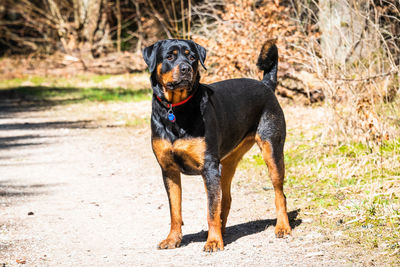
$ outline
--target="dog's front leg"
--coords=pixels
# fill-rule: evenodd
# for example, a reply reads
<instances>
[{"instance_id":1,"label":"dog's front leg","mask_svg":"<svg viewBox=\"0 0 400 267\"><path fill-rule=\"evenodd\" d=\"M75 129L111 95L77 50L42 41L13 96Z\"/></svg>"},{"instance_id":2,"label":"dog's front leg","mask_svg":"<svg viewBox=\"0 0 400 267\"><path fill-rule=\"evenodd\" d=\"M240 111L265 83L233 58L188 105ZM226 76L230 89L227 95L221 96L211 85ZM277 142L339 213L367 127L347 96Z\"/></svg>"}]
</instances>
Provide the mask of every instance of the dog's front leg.
<instances>
[{"instance_id":1,"label":"dog's front leg","mask_svg":"<svg viewBox=\"0 0 400 267\"><path fill-rule=\"evenodd\" d=\"M224 249L224 247L221 230L221 183L220 179L221 177L218 163L205 164L205 170L203 176L207 196L208 214L207 212L208 228L209 226L207 242L204 247L204 251L209 252L213 252Z\"/></svg>"},{"instance_id":2,"label":"dog's front leg","mask_svg":"<svg viewBox=\"0 0 400 267\"><path fill-rule=\"evenodd\" d=\"M168 195L170 211L171 223L170 233L168 235L166 239L159 243L158 248L161 249L172 249L180 246L182 238L182 232L181 228L182 224L181 201L182 195L181 184L181 180L180 171L170 170L168 171L163 171L163 178L165 187Z\"/></svg>"}]
</instances>

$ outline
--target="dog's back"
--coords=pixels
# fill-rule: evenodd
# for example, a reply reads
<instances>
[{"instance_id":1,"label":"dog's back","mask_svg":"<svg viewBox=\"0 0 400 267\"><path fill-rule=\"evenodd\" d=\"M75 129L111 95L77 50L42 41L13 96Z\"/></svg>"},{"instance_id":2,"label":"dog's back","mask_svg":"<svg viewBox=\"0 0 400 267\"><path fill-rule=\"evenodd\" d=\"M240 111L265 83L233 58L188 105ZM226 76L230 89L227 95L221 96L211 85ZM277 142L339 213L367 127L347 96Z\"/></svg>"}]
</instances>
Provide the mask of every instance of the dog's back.
<instances>
[{"instance_id":1,"label":"dog's back","mask_svg":"<svg viewBox=\"0 0 400 267\"><path fill-rule=\"evenodd\" d=\"M285 131L284 116L277 99L274 93L277 82L278 51L273 41L269 40L262 47L258 60L257 65L259 69L264 71L263 79L261 81L253 79L243 78L226 80L207 85L211 90L209 97L215 112L217 122L216 125L221 128L221 140L223 140L220 147L220 156L224 155L232 149L236 144L228 143L232 141L239 142L250 133L255 133L261 118L264 114L272 117L279 118L280 123L276 126L280 129L270 129L279 132Z\"/></svg>"}]
</instances>

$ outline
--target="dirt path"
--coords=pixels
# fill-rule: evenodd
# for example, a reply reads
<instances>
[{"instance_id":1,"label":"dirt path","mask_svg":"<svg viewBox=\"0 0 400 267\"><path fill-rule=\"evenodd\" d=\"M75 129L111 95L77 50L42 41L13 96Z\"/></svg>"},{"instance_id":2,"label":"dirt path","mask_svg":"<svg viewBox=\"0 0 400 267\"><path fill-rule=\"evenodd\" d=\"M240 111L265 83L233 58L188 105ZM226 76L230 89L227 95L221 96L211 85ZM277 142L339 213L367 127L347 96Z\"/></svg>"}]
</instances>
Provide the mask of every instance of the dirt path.
<instances>
[{"instance_id":1,"label":"dirt path","mask_svg":"<svg viewBox=\"0 0 400 267\"><path fill-rule=\"evenodd\" d=\"M325 236L309 226L307 218L300 219L294 205L289 201L289 209L294 229L292 238L276 239L273 233L275 215L272 190L256 193L257 189L244 183L247 179L239 170L233 186L233 202L225 239L225 251L211 254L201 252L206 238L206 202L202 179L197 176L183 176L183 214L184 222L182 247L174 250L157 250L156 245L169 231L169 214L166 194L163 187L160 170L150 149L150 132L148 126L132 128L112 126L114 122L100 123L92 120L97 107L83 107L79 105L61 106L36 110L32 109L22 110L6 108L3 101L0 111L0 266L14 266L23 261L26 266L184 266L321 266L339 266L354 263L367 263L356 252L339 246L340 236ZM128 103L111 105L105 108L119 107L149 116L151 106L145 102L136 104Z\"/></svg>"}]
</instances>

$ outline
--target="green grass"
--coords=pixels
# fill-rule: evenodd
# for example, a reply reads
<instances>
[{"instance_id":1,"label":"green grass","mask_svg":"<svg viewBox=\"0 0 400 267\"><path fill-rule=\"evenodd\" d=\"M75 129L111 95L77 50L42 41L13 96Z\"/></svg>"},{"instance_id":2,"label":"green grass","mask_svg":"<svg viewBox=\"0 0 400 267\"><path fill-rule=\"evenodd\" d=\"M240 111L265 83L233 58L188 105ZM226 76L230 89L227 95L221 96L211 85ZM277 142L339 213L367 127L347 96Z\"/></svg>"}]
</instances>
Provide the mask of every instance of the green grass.
<instances>
[{"instance_id":1,"label":"green grass","mask_svg":"<svg viewBox=\"0 0 400 267\"><path fill-rule=\"evenodd\" d=\"M28 75L17 78L0 80L0 90L5 89L30 86L59 87L88 88L119 88L117 87L133 90L135 90L149 87L148 73L142 72L144 73L139 73L119 75L95 75L91 74L85 75L75 75L70 77L64 76L50 76Z\"/></svg>"},{"instance_id":2,"label":"green grass","mask_svg":"<svg viewBox=\"0 0 400 267\"><path fill-rule=\"evenodd\" d=\"M112 75L94 75L96 76L92 76L91 80L96 83L100 83L103 82L108 79L112 77Z\"/></svg>"},{"instance_id":3,"label":"green grass","mask_svg":"<svg viewBox=\"0 0 400 267\"><path fill-rule=\"evenodd\" d=\"M132 90L128 90L120 88L112 89L87 88L86 88L80 91L80 96L84 99L91 101L126 101L124 102L149 100L151 97L151 90L149 89Z\"/></svg>"},{"instance_id":4,"label":"green grass","mask_svg":"<svg viewBox=\"0 0 400 267\"><path fill-rule=\"evenodd\" d=\"M147 100L151 99L151 89L145 89L131 90L120 88L107 89L99 88L83 88L63 87L59 88L39 86L24 86L20 87L16 87L11 89L6 89L0 90L0 96L7 98L20 98L26 101L41 102L47 102L57 104L63 104L87 101L122 101L126 102Z\"/></svg>"},{"instance_id":5,"label":"green grass","mask_svg":"<svg viewBox=\"0 0 400 267\"><path fill-rule=\"evenodd\" d=\"M400 137L372 147L359 143L344 143L334 146L320 140L320 134L324 129L314 129L315 135L307 138L305 133L298 132L299 130L289 130L286 144L285 157L286 172L285 191L289 201L296 202L297 207L311 214L315 214L315 222L322 228L344 231L350 239L371 248L379 247L393 253L400 249ZM260 155L251 155L245 157L239 166L243 171L256 170L252 173L258 173L266 167ZM337 220L343 220L342 224L337 224ZM265 180L264 176L258 179Z\"/></svg>"},{"instance_id":6,"label":"green grass","mask_svg":"<svg viewBox=\"0 0 400 267\"><path fill-rule=\"evenodd\" d=\"M140 127L145 125L149 125L150 123L150 118L148 117L144 118L135 118L126 120L125 126L130 127Z\"/></svg>"},{"instance_id":7,"label":"green grass","mask_svg":"<svg viewBox=\"0 0 400 267\"><path fill-rule=\"evenodd\" d=\"M152 91L149 87L148 73L139 73L137 74L113 75L78 75L71 77L39 76L28 76L21 78L5 80L0 80L0 100L6 100L6 110L12 111L24 109L29 110L33 107L41 109L45 109L60 105L77 104L76 109L80 113L85 114L86 110L98 121L110 121L110 125L115 125L129 127L142 127L149 124L149 118L138 116L135 113L127 112L123 104L121 109L114 109L110 110L102 108L92 114L91 107L96 106L100 103L105 102L110 102L111 106L117 107L112 103L148 101L152 98Z\"/></svg>"},{"instance_id":8,"label":"green grass","mask_svg":"<svg viewBox=\"0 0 400 267\"><path fill-rule=\"evenodd\" d=\"M137 74L115 75L78 75L71 77L41 76L27 76L19 78L4 80L0 80L0 97L20 98L27 101L62 103L66 103L88 101L137 101L148 100L152 97L148 82L148 75L145 73L139 73Z\"/></svg>"}]
</instances>

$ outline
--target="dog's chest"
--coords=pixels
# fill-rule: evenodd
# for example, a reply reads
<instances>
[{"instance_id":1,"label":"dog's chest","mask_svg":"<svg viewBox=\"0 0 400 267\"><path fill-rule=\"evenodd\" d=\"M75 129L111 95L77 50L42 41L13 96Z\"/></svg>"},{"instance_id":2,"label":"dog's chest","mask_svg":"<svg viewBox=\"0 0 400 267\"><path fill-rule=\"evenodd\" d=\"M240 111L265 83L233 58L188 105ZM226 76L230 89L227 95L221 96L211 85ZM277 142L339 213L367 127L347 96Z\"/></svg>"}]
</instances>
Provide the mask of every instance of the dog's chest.
<instances>
[{"instance_id":1,"label":"dog's chest","mask_svg":"<svg viewBox=\"0 0 400 267\"><path fill-rule=\"evenodd\" d=\"M206 148L204 138L193 138L177 139L172 143L166 139L157 138L152 140L152 145L154 153L159 163L164 170L169 171L179 171L186 174L199 174L203 168L204 164L204 159Z\"/></svg>"}]
</instances>

